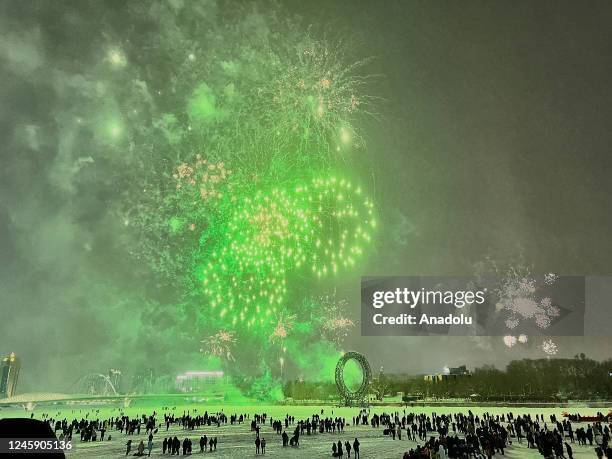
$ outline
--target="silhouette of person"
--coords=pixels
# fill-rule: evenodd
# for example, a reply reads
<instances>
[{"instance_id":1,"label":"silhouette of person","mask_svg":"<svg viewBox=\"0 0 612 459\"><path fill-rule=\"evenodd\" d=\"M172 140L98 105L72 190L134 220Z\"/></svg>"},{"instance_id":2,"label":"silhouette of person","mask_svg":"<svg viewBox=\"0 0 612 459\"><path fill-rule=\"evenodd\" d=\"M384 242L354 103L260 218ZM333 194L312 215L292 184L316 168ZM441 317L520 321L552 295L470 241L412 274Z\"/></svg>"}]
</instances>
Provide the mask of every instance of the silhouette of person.
<instances>
[{"instance_id":1,"label":"silhouette of person","mask_svg":"<svg viewBox=\"0 0 612 459\"><path fill-rule=\"evenodd\" d=\"M357 438L356 437L353 443L354 458L357 459L361 458L360 457L360 444Z\"/></svg>"},{"instance_id":2,"label":"silhouette of person","mask_svg":"<svg viewBox=\"0 0 612 459\"><path fill-rule=\"evenodd\" d=\"M183 455L185 455L187 454L188 446L188 440L186 437L183 441L182 446Z\"/></svg>"}]
</instances>

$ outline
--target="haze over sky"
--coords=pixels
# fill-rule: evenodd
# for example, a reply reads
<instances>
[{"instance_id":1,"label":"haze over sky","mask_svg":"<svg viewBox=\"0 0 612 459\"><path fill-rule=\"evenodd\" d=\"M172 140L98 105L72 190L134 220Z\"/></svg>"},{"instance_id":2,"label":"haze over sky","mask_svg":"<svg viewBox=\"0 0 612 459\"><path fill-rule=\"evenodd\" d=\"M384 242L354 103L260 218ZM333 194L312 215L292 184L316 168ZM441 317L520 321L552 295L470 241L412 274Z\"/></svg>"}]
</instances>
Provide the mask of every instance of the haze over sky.
<instances>
[{"instance_id":1,"label":"haze over sky","mask_svg":"<svg viewBox=\"0 0 612 459\"><path fill-rule=\"evenodd\" d=\"M294 1L258 4L260 14L299 14L305 28L311 23L335 36L347 35L355 54L374 57L367 70L380 75L370 89L381 98L379 121L368 122L363 165L370 173L381 212L377 250L337 287L339 294L348 296L355 318L359 312L359 279L361 275L432 275L473 274L473 265L489 255L503 264L521 254L537 272L570 275L612 275L612 158L612 85L612 4L604 1L470 1L466 2L396 1ZM64 391L81 373L156 361L150 346L130 336L139 310L129 295L139 288L133 275L134 262L122 248L125 237L112 209L123 194L115 186L108 161L94 151L95 134L83 135L73 120L90 116L95 108L80 109L76 101L95 86L81 74L106 59L105 45L133 37L130 14L117 2L22 2L4 0L0 2L0 269L0 353L16 352L22 359L22 390ZM491 364L502 366L515 357L545 357L536 345L506 348L499 338L361 338L357 327L344 346L366 353L374 369L383 366L387 372L433 372L446 366ZM559 356L570 357L582 352L596 359L610 358L612 338L558 338ZM221 21L232 3L205 2ZM159 16L159 30L181 26L179 19ZM171 81L155 81L152 74L149 84L163 92L171 90ZM173 1L175 12L188 7L189 2Z\"/></svg>"}]
</instances>

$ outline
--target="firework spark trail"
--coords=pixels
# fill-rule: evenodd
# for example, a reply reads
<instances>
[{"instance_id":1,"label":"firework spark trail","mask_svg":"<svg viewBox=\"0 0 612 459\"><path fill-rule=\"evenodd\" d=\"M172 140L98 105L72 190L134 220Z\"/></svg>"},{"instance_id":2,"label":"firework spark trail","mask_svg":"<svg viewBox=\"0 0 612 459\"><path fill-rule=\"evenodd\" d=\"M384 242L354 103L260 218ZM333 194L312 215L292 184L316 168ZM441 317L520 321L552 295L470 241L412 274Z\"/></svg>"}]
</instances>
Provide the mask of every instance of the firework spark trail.
<instances>
[{"instance_id":1,"label":"firework spark trail","mask_svg":"<svg viewBox=\"0 0 612 459\"><path fill-rule=\"evenodd\" d=\"M326 179L313 179L309 185L297 185L290 191L275 189L268 193L259 191L252 197L244 197L241 205L235 206L228 223L221 232L224 236L212 250L202 270L202 280L205 295L209 298L211 307L219 311L219 319L227 318L231 327L244 323L248 328L272 323L278 310L287 308L288 275L299 270L307 270L317 277L334 274L340 270L352 267L363 252L363 247L371 241L371 233L376 226L371 199L363 197L360 189L354 187L349 181L332 178Z\"/></svg>"},{"instance_id":2,"label":"firework spark trail","mask_svg":"<svg viewBox=\"0 0 612 459\"><path fill-rule=\"evenodd\" d=\"M552 304L551 298L538 296L539 289L545 285L553 285L557 278L555 274L547 274L541 282L523 269L511 269L503 279L497 291L499 300L497 307L497 311L505 311L510 315L505 321L506 328L512 329L516 328L522 320L533 320L536 325L542 329L548 328L554 319L560 315L560 309Z\"/></svg>"},{"instance_id":3,"label":"firework spark trail","mask_svg":"<svg viewBox=\"0 0 612 459\"><path fill-rule=\"evenodd\" d=\"M126 207L120 215L134 239L129 251L141 262L144 271L154 271L163 286L172 286L181 303L176 304L186 321L194 321L195 336L209 336L202 344L202 353L229 361L239 356L244 347L258 356L264 370L271 370L268 351L279 344L296 349L310 346L314 336L326 359L354 323L342 313L331 317L323 330L318 309L304 307L304 285L354 268L371 242L376 226L373 201L347 178L358 175L350 166L351 152L365 147L357 121L373 114L373 98L365 94L372 76L360 74L368 60L348 61L346 46L316 39L294 27L275 23L273 28L282 31L282 40L272 39L275 34L245 33L246 22L228 31L209 33L199 46L187 39L182 47L161 49L172 50L171 62L177 62L172 79L172 91L149 93L146 80L138 85L152 101L138 110L151 115L151 125L138 121L138 131L130 135L130 156L126 155L126 165L137 168L126 192ZM113 56L110 61L116 68L122 56ZM240 357L231 368L239 373ZM218 36L231 37L219 44ZM175 55L185 48L184 59ZM136 69L127 64L122 71Z\"/></svg>"},{"instance_id":4,"label":"firework spark trail","mask_svg":"<svg viewBox=\"0 0 612 459\"><path fill-rule=\"evenodd\" d=\"M355 115L375 116L371 109L373 98L363 94L364 87L373 75L358 75L358 70L367 64L368 59L346 64L343 44L333 45L324 41L317 41L308 36L293 48L276 49L268 51L276 58L271 60L270 74L257 87L248 108L250 118L255 112L262 125L266 144L276 144L279 148L275 151L271 150L255 158L247 152L241 160L249 162L255 160L273 162L276 154L280 154L283 160L295 165L300 163L312 167L329 166L352 149L363 148L365 143L354 123ZM290 156L282 153L288 148L296 153Z\"/></svg>"},{"instance_id":5,"label":"firework spark trail","mask_svg":"<svg viewBox=\"0 0 612 459\"><path fill-rule=\"evenodd\" d=\"M558 351L558 347L556 343L551 339L547 339L542 342L542 343L541 347L543 352L548 355L556 355Z\"/></svg>"},{"instance_id":6,"label":"firework spark trail","mask_svg":"<svg viewBox=\"0 0 612 459\"><path fill-rule=\"evenodd\" d=\"M528 341L528 336L524 334L522 334L517 337L512 335L507 335L503 337L503 341L506 346L510 348L515 346L517 344L526 344Z\"/></svg>"},{"instance_id":7,"label":"firework spark trail","mask_svg":"<svg viewBox=\"0 0 612 459\"><path fill-rule=\"evenodd\" d=\"M279 342L282 344L284 340L288 337L289 332L293 329L297 314L289 314L282 312L277 315L277 324L269 338L271 342Z\"/></svg>"},{"instance_id":8,"label":"firework spark trail","mask_svg":"<svg viewBox=\"0 0 612 459\"><path fill-rule=\"evenodd\" d=\"M503 339L505 345L510 348L517 344L517 339L515 336L507 335L508 336L504 336Z\"/></svg>"},{"instance_id":9,"label":"firework spark trail","mask_svg":"<svg viewBox=\"0 0 612 459\"><path fill-rule=\"evenodd\" d=\"M325 337L338 345L340 345L350 330L354 327L355 323L346 315L348 307L348 303L345 299L337 300L335 290L333 295L329 294L320 298L319 302L322 313L322 332Z\"/></svg>"},{"instance_id":10,"label":"firework spark trail","mask_svg":"<svg viewBox=\"0 0 612 459\"><path fill-rule=\"evenodd\" d=\"M223 195L220 189L227 180L231 174L231 170L226 169L224 162L210 162L199 154L197 154L194 164L182 163L177 166L172 176L176 181L176 187L178 191L185 188L196 192L203 201L216 199L220 199Z\"/></svg>"},{"instance_id":11,"label":"firework spark trail","mask_svg":"<svg viewBox=\"0 0 612 459\"><path fill-rule=\"evenodd\" d=\"M235 360L232 353L232 349L237 341L233 333L225 330L221 330L216 333L201 341L202 346L200 350L202 353L231 361Z\"/></svg>"}]
</instances>

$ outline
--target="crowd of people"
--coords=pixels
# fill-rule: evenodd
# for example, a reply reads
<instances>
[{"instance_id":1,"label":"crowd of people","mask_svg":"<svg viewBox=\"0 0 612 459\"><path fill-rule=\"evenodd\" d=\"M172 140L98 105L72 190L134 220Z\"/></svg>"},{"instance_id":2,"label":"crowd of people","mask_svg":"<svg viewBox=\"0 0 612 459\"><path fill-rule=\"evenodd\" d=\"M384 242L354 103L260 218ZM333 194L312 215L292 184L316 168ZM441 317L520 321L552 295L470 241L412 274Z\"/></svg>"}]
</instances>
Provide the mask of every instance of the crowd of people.
<instances>
[{"instance_id":1,"label":"crowd of people","mask_svg":"<svg viewBox=\"0 0 612 459\"><path fill-rule=\"evenodd\" d=\"M437 416L434 412L431 417L409 415L406 419L401 418L402 428L406 422L412 425L405 430L413 432L413 440L417 442L414 432L418 431L420 440L424 440L427 432L434 431L438 432L438 438L432 436L422 444L404 453L404 459L415 459L419 458L438 459L470 457L485 457L489 459L496 454L505 455L505 450L513 445L513 440L519 443L526 442L529 449L536 449L545 459L573 459L573 449L571 445L576 441L580 444L594 446L594 453L600 458L612 458L612 445L610 441L610 435L612 428L612 418L602 416L596 423L575 429L570 419L558 420L553 413L546 422L543 414L536 414L534 418L530 414L515 415L511 412L506 414L498 415L484 414L481 418L470 411L466 415L458 414Z\"/></svg>"},{"instance_id":2,"label":"crowd of people","mask_svg":"<svg viewBox=\"0 0 612 459\"><path fill-rule=\"evenodd\" d=\"M154 449L163 455L193 455L193 443L199 446L199 453L217 452L218 437L202 433L197 439L188 432L244 424L249 425L255 447L255 455L265 455L270 442L286 448L299 448L301 437L317 436L320 443L331 436L331 456L359 459L362 447L358 437L343 438L346 429L352 433L364 433L363 426L376 431L376 435L394 441L407 440L414 444L403 453L403 459L435 459L485 457L489 459L496 454L502 455L516 444L538 451L545 459L573 459L574 446L587 447L600 459L604 457L612 459L612 416L600 413L590 418L566 414L560 419L553 414L546 419L543 414L475 414L469 410L465 413L442 414L434 412L429 414L401 411L376 413L369 409L361 409L349 420L339 416L327 415L323 409L302 420L288 414L280 418L274 418L266 413L249 414L239 413L228 415L223 412L199 414L197 408L178 416L168 407L164 407L162 415L155 411L135 417L130 417L121 412L106 419L98 419L99 411L89 412L79 420L55 419L47 414L42 415L43 421L48 424L60 440L72 440L78 438L82 442L107 442L121 434L125 442L125 456L150 456ZM147 438L133 441L131 437L140 435L143 431ZM263 434L264 429L269 429L268 439ZM163 436L172 429L174 435ZM184 432L180 439L177 430Z\"/></svg>"}]
</instances>

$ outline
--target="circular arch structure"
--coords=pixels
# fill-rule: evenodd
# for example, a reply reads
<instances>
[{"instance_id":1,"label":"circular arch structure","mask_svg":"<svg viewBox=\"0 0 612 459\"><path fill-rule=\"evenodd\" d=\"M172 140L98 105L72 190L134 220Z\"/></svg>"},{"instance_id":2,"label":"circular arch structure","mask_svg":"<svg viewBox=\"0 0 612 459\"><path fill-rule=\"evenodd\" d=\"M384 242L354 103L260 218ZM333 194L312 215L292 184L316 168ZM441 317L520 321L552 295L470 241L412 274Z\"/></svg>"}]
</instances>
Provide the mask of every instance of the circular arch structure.
<instances>
[{"instance_id":1,"label":"circular arch structure","mask_svg":"<svg viewBox=\"0 0 612 459\"><path fill-rule=\"evenodd\" d=\"M350 351L344 354L339 360L336 366L335 373L335 380L341 398L346 406L352 406L356 404L365 404L369 388L372 378L372 372L368 361L365 356L359 353ZM362 372L362 378L361 383L357 389L353 391L348 388L344 379L344 370L346 363L351 360L355 360L360 367Z\"/></svg>"},{"instance_id":2,"label":"circular arch structure","mask_svg":"<svg viewBox=\"0 0 612 459\"><path fill-rule=\"evenodd\" d=\"M84 375L73 384L71 392L78 394L85 394L95 396L113 396L119 394L108 376L94 373Z\"/></svg>"}]
</instances>

